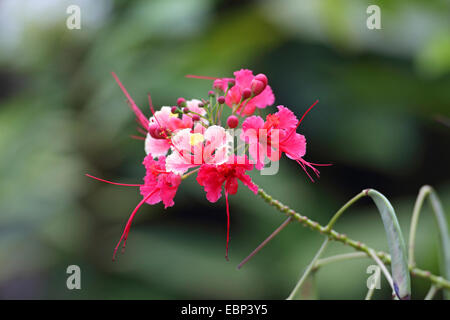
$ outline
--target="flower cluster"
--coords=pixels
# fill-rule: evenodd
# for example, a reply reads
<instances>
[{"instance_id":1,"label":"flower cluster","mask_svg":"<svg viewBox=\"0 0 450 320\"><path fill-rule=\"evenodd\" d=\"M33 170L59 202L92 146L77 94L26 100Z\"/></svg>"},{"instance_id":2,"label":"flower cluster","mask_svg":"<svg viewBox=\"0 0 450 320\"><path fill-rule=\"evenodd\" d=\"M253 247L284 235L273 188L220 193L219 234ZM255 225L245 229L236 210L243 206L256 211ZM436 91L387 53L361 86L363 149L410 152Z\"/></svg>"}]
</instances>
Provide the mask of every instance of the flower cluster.
<instances>
[{"instance_id":1,"label":"flower cluster","mask_svg":"<svg viewBox=\"0 0 450 320\"><path fill-rule=\"evenodd\" d=\"M165 208L174 206L174 198L183 179L197 172L196 182L203 187L208 200L213 203L218 201L224 191L227 211L227 233L226 256L228 260L228 251L230 220L228 196L237 193L239 181L256 195L258 188L247 173L253 169L262 170L268 161L279 161L283 153L289 158L297 162L312 180L306 168L310 168L319 177L319 172L314 166L321 165L308 162L303 159L306 152L306 138L296 131L304 117L318 101L313 104L299 120L294 113L285 106L279 105L276 112L269 114L264 118L260 115L254 115L257 110L273 105L275 98L267 78L264 74L254 75L251 70L242 69L234 73L234 78L216 78L193 76L188 77L213 80L212 88L206 99L191 99L179 98L174 106L164 106L155 112L149 95L149 102L152 116L148 119L137 106L117 76L113 73L115 79L127 98L140 126L139 130L144 136L140 137L145 143L146 155L143 162L146 172L143 184L115 184L139 187L143 198L131 214L121 238L114 251L114 257L121 242L125 245L134 215L144 203L151 204L162 202ZM110 182L105 180L93 177L101 181ZM235 139L239 145L235 148Z\"/></svg>"}]
</instances>

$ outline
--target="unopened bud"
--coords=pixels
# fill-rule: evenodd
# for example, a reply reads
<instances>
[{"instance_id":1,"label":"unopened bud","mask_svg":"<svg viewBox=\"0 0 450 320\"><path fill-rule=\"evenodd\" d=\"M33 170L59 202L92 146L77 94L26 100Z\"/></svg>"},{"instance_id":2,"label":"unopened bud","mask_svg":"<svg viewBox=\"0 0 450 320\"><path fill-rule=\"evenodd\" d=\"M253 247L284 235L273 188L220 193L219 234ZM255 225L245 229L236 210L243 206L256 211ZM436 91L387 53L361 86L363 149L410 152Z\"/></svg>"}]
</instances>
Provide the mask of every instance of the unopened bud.
<instances>
[{"instance_id":1,"label":"unopened bud","mask_svg":"<svg viewBox=\"0 0 450 320\"><path fill-rule=\"evenodd\" d=\"M213 88L215 89L222 90L223 85L223 81L221 79L217 79L215 80L214 80L213 84Z\"/></svg>"},{"instance_id":2,"label":"unopened bud","mask_svg":"<svg viewBox=\"0 0 450 320\"><path fill-rule=\"evenodd\" d=\"M172 106L171 109L171 113L173 113L174 114L178 112L178 108L176 106Z\"/></svg>"},{"instance_id":3,"label":"unopened bud","mask_svg":"<svg viewBox=\"0 0 450 320\"><path fill-rule=\"evenodd\" d=\"M242 98L245 100L251 97L252 93L251 89L247 88L245 88L242 92Z\"/></svg>"},{"instance_id":4,"label":"unopened bud","mask_svg":"<svg viewBox=\"0 0 450 320\"><path fill-rule=\"evenodd\" d=\"M251 89L252 93L256 96L260 94L265 88L266 86L263 82L259 80L253 79L251 82Z\"/></svg>"},{"instance_id":5,"label":"unopened bud","mask_svg":"<svg viewBox=\"0 0 450 320\"><path fill-rule=\"evenodd\" d=\"M235 128L237 127L239 123L239 118L234 115L230 115L232 116L229 116L227 120L227 124L229 128Z\"/></svg>"},{"instance_id":6,"label":"unopened bud","mask_svg":"<svg viewBox=\"0 0 450 320\"><path fill-rule=\"evenodd\" d=\"M268 82L268 80L266 76L267 75L265 75L261 73L257 75L253 78L260 81L264 83L265 86L267 86Z\"/></svg>"},{"instance_id":7,"label":"unopened bud","mask_svg":"<svg viewBox=\"0 0 450 320\"><path fill-rule=\"evenodd\" d=\"M177 104L179 107L183 107L186 106L186 100L183 98L181 97L177 99Z\"/></svg>"},{"instance_id":8,"label":"unopened bud","mask_svg":"<svg viewBox=\"0 0 450 320\"><path fill-rule=\"evenodd\" d=\"M225 102L225 97L221 96L219 96L217 100L219 104L224 104Z\"/></svg>"},{"instance_id":9,"label":"unopened bud","mask_svg":"<svg viewBox=\"0 0 450 320\"><path fill-rule=\"evenodd\" d=\"M195 114L192 116L192 120L195 121L199 121L200 120L200 116Z\"/></svg>"}]
</instances>

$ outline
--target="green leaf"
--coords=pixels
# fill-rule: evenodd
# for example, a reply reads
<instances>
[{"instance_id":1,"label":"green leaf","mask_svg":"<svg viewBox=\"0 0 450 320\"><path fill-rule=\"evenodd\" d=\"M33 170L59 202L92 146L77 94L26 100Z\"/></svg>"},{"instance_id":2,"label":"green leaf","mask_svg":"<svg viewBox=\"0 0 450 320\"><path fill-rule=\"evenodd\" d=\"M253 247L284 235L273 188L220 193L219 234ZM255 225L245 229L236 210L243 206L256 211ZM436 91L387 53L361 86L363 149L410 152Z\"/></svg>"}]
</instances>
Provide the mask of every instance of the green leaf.
<instances>
[{"instance_id":1,"label":"green leaf","mask_svg":"<svg viewBox=\"0 0 450 320\"><path fill-rule=\"evenodd\" d=\"M367 193L375 203L381 215L385 230L391 257L391 263L392 275L394 286L397 296L401 299L410 299L411 295L410 280L410 276L407 261L406 247L402 233L394 210L387 198L377 191L370 188Z\"/></svg>"}]
</instances>

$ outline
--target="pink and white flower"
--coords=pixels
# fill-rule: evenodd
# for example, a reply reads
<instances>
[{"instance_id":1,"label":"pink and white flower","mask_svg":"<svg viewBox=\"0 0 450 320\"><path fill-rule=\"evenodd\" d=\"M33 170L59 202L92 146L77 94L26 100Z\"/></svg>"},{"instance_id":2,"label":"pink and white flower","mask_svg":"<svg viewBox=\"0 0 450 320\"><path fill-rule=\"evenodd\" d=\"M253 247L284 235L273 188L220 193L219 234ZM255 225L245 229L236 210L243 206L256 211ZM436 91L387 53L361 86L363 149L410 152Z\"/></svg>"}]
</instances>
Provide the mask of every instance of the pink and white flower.
<instances>
[{"instance_id":1,"label":"pink and white flower","mask_svg":"<svg viewBox=\"0 0 450 320\"><path fill-rule=\"evenodd\" d=\"M176 135L172 137L172 152L167 158L166 166L167 170L179 174L183 174L189 169L204 164L219 165L225 163L228 159L230 152L230 148L232 141L231 135L222 127L215 125L209 127L203 132L193 132L189 129L185 129L178 131Z\"/></svg>"}]
</instances>

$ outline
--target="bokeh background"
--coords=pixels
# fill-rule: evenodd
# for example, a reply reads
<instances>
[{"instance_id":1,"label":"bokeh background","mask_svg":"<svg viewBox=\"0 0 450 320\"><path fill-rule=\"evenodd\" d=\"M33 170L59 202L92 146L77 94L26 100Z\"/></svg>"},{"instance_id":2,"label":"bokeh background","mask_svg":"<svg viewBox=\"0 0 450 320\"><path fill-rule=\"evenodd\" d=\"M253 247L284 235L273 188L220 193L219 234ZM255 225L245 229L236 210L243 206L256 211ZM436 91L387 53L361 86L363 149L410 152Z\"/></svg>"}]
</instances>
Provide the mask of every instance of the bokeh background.
<instances>
[{"instance_id":1,"label":"bokeh background","mask_svg":"<svg viewBox=\"0 0 450 320\"><path fill-rule=\"evenodd\" d=\"M110 73L115 70L140 107L149 115L146 93L151 92L155 105L173 105L178 97L206 97L211 81L184 78L186 74L229 76L241 67L267 74L278 103L288 106L300 116L316 98L321 101L300 126L308 141L307 160L335 164L322 170L321 180L311 183L296 163L283 159L277 176L253 175L253 180L278 199L318 222L326 223L335 211L366 186L378 189L390 199L397 212L405 238L409 233L409 225L415 198L422 184L435 186L450 220L450 126L450 2L443 0L399 0L395 1L339 0L277 0L255 1L163 0L148 1L2 0L0 4L0 298L105 299L285 299L320 245L321 237L298 224L291 224L239 272L235 266L286 218L243 187L231 199L231 261L225 261L226 217L224 199L212 205L193 178L183 182L177 194L174 207L164 210L162 205L144 206L134 220L125 254L113 263L111 254L132 209L141 199L136 189L104 184L84 177L85 172L115 181L139 183L144 175L142 141L130 139L136 128L134 117ZM363 299L366 293L367 266L373 263L368 258L329 265L316 274L315 289L305 293L320 299ZM365 199L348 211L335 228L378 249L388 250L382 223L374 204ZM420 266L438 274L439 250L433 217L426 203L418 228L417 259ZM366 9L371 3L381 6L382 30L367 30ZM74 264L81 266L81 290L66 289L66 266ZM72 3L81 7L81 30L66 29L67 7ZM429 288L429 283L413 278L413 298L422 299ZM323 256L353 251L339 244L332 244ZM390 298L389 286L383 278L381 290L376 290L374 298Z\"/></svg>"}]
</instances>

